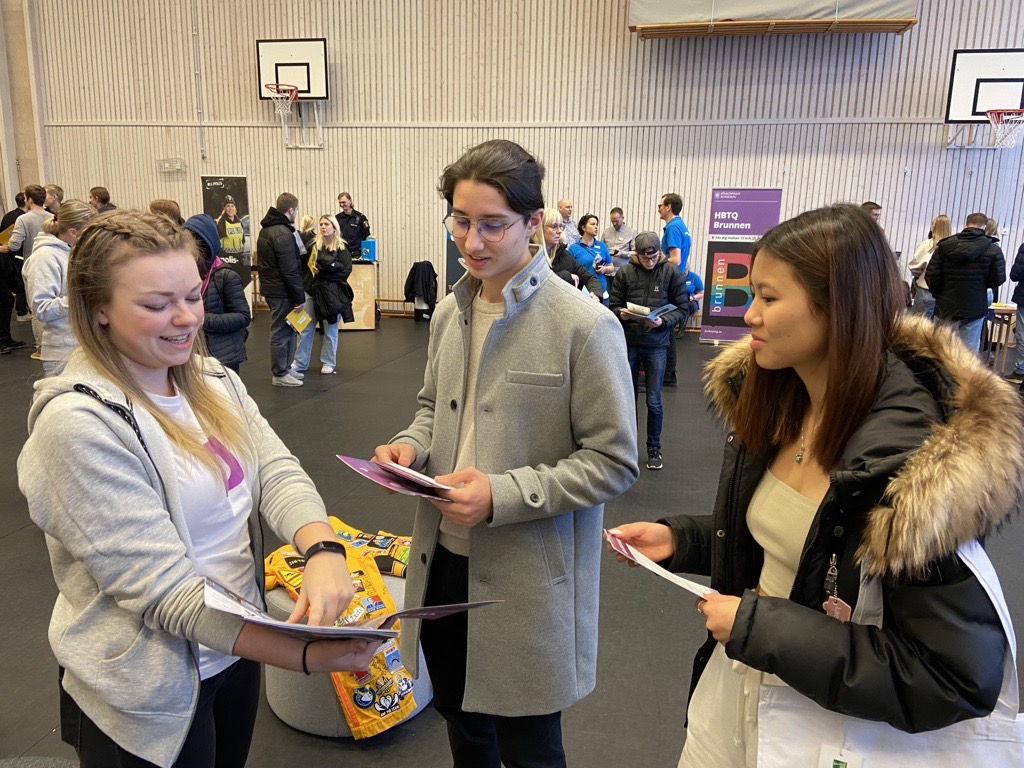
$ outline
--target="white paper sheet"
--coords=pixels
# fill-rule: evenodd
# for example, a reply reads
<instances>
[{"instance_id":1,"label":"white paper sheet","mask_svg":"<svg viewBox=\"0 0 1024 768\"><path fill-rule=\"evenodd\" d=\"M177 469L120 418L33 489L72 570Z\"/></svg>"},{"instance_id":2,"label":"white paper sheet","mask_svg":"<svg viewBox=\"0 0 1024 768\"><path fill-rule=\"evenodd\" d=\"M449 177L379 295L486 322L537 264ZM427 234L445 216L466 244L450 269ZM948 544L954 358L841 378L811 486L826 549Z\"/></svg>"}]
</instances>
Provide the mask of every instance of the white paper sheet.
<instances>
[{"instance_id":1,"label":"white paper sheet","mask_svg":"<svg viewBox=\"0 0 1024 768\"><path fill-rule=\"evenodd\" d=\"M615 535L605 529L604 536L614 550L641 566L676 585L700 597L705 597L710 594L717 593L714 589L684 578L663 568Z\"/></svg>"}]
</instances>

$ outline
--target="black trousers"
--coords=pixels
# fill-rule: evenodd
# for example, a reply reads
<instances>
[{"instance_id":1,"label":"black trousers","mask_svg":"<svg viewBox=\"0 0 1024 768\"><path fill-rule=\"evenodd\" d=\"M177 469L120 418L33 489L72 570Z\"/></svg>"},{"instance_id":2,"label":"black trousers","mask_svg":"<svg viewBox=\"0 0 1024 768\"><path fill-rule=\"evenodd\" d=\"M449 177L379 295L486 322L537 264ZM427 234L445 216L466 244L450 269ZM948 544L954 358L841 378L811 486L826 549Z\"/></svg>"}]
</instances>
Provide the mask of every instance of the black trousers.
<instances>
[{"instance_id":1,"label":"black trousers","mask_svg":"<svg viewBox=\"0 0 1024 768\"><path fill-rule=\"evenodd\" d=\"M508 717L463 711L462 704L465 688L467 641L467 613L463 613L421 623L421 643L434 691L433 707L445 719L455 768L500 768L502 764L508 768L565 768L566 762L561 733L561 712L526 717ZM425 605L438 605L468 601L468 558L456 555L438 545L431 563Z\"/></svg>"},{"instance_id":2,"label":"black trousers","mask_svg":"<svg viewBox=\"0 0 1024 768\"><path fill-rule=\"evenodd\" d=\"M175 768L245 768L259 703L260 667L257 662L241 659L227 669L202 682L196 711L182 750L174 764ZM60 689L61 739L75 748L82 768L157 768L153 764L123 749L86 716L61 685Z\"/></svg>"},{"instance_id":3,"label":"black trousers","mask_svg":"<svg viewBox=\"0 0 1024 768\"><path fill-rule=\"evenodd\" d=\"M9 281L4 277L0 275L0 346L5 346L12 341L11 330L12 313L15 307L15 301L14 290Z\"/></svg>"}]
</instances>

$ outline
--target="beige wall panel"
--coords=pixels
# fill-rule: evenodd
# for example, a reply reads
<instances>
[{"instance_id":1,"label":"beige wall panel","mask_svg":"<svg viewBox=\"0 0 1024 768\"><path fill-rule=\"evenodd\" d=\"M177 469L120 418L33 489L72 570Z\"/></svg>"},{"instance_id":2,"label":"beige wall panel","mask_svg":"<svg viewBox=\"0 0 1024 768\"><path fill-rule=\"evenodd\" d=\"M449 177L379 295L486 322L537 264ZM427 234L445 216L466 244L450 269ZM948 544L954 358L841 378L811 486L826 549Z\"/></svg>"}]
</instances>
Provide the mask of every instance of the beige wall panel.
<instances>
[{"instance_id":1,"label":"beige wall panel","mask_svg":"<svg viewBox=\"0 0 1024 768\"><path fill-rule=\"evenodd\" d=\"M40 0L36 3L44 61L75 59L75 66L49 66L43 74L48 175L79 196L96 182L109 186L117 203L142 205L154 197L174 197L187 212L198 209L200 174L247 175L253 216L257 221L281 190L295 191L305 213L335 211L338 191L351 191L381 243L381 295L399 297L411 262L429 258L444 277L443 203L433 191L441 169L471 143L494 137L510 137L537 153L549 167L545 193L552 205L563 194L574 198L577 214L592 212L605 219L610 206L621 205L637 228L659 228L654 207L659 194L677 190L685 199L684 214L694 234L694 264L704 250L710 191L713 186L782 186L784 216L830 201L876 199L884 205L883 224L905 261L937 212L947 212L959 223L971 209L987 210L1005 226L1008 251L1021 241L1022 151L945 150L943 119L952 49L971 47L1016 47L1024 37L1024 17L1013 0L931 0L921 4L921 23L902 37L869 35L638 41L625 27L625 4L614 0L554 4L540 0L377 0L211 3L140 0L126 7L111 0ZM255 40L259 38L327 36L332 98L325 108L325 150L285 150L271 104L256 99ZM201 157L194 71L201 70L207 159ZM160 157L185 157L187 172L167 175L156 170ZM199 56L193 56L193 16L198 8ZM59 22L69 13L78 15L76 28ZM981 26L957 22L972 17L986 19Z\"/></svg>"}]
</instances>

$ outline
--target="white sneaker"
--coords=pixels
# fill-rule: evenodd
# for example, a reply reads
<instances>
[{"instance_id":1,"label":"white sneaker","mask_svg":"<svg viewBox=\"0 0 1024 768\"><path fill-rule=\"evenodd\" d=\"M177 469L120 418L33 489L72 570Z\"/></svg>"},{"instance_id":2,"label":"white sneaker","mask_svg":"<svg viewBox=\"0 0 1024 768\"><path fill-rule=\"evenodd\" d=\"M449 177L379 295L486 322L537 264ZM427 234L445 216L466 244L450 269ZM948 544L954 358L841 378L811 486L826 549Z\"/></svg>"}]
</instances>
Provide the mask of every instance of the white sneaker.
<instances>
[{"instance_id":1,"label":"white sneaker","mask_svg":"<svg viewBox=\"0 0 1024 768\"><path fill-rule=\"evenodd\" d=\"M298 387L303 386L303 381L291 375L287 374L283 376L275 376L271 379L274 386L291 387Z\"/></svg>"},{"instance_id":2,"label":"white sneaker","mask_svg":"<svg viewBox=\"0 0 1024 768\"><path fill-rule=\"evenodd\" d=\"M289 368L286 374L300 380L304 379L304 373L296 368L293 366Z\"/></svg>"},{"instance_id":3,"label":"white sneaker","mask_svg":"<svg viewBox=\"0 0 1024 768\"><path fill-rule=\"evenodd\" d=\"M320 372L321 374L326 375L332 374L335 372L335 368L327 365L323 365Z\"/></svg>"},{"instance_id":4,"label":"white sneaker","mask_svg":"<svg viewBox=\"0 0 1024 768\"><path fill-rule=\"evenodd\" d=\"M16 318L17 322L30 322L32 319L32 315L29 311L22 314L18 314Z\"/></svg>"}]
</instances>

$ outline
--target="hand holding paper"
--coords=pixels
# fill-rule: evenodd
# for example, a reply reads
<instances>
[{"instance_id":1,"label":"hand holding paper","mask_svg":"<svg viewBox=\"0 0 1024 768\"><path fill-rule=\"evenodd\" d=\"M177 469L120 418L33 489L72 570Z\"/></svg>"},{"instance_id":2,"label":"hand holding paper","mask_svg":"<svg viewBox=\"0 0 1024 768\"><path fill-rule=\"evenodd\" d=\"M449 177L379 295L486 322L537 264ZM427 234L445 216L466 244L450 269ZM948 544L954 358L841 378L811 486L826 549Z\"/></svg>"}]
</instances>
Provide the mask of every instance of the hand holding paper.
<instances>
[{"instance_id":1,"label":"hand holding paper","mask_svg":"<svg viewBox=\"0 0 1024 768\"><path fill-rule=\"evenodd\" d=\"M627 526L623 526L619 529L606 530L603 535L613 550L633 562L698 596L706 598L709 594L718 594L715 590L672 573L658 565L651 559L625 541L620 535ZM652 538L657 542L649 551L658 552L664 551L665 544L661 540L662 536L660 531L655 530L652 534ZM663 525L657 527L664 528L670 536L672 531ZM672 554L671 545L665 557ZM658 524L645 524L653 526Z\"/></svg>"}]
</instances>

